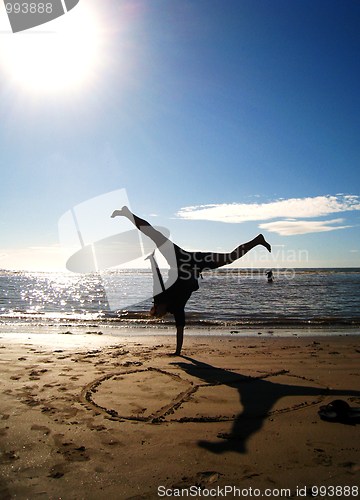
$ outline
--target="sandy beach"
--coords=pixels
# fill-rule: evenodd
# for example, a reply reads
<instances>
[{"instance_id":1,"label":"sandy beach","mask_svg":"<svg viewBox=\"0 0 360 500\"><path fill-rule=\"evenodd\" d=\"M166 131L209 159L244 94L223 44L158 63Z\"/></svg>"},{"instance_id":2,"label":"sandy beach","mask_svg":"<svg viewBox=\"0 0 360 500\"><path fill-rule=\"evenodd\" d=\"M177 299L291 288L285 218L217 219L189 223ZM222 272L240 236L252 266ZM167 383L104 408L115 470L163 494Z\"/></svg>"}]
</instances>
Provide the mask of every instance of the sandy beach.
<instances>
[{"instance_id":1,"label":"sandy beach","mask_svg":"<svg viewBox=\"0 0 360 500\"><path fill-rule=\"evenodd\" d=\"M335 488L349 498L355 498L360 475L359 426L321 420L318 414L319 407L335 399L343 399L353 407L360 407L359 337L348 335L329 337L286 338L254 336L242 337L186 336L182 358L169 356L174 347L174 336L134 331L117 337L98 332L75 334L64 330L55 334L23 333L0 333L1 398L0 419L0 498L93 499L149 499L170 496L212 497L260 496L290 498L311 497L311 486Z\"/></svg>"}]
</instances>

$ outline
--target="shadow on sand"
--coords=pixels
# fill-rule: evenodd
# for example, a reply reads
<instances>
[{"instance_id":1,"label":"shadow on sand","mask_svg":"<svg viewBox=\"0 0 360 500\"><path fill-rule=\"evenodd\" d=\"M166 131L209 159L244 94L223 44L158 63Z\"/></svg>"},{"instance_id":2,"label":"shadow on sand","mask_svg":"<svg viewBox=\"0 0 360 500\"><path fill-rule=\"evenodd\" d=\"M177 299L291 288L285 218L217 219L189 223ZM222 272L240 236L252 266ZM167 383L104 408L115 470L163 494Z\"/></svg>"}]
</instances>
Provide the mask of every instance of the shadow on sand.
<instances>
[{"instance_id":1,"label":"shadow on sand","mask_svg":"<svg viewBox=\"0 0 360 500\"><path fill-rule=\"evenodd\" d=\"M360 391L348 390L334 390L326 388L297 385L290 385L266 380L266 377L282 374L287 375L286 371L275 374L265 375L261 378L246 376L224 369L215 367L211 365L186 356L181 357L188 362L180 362L174 363L188 374L201 380L210 385L225 385L237 390L244 410L237 415L230 433L221 435L222 440L217 442L205 441L198 441L200 446L214 453L222 453L230 451L235 451L241 453L246 453L246 443L253 434L260 430L276 402L283 397L294 396L314 397L327 396L353 396L360 397Z\"/></svg>"}]
</instances>

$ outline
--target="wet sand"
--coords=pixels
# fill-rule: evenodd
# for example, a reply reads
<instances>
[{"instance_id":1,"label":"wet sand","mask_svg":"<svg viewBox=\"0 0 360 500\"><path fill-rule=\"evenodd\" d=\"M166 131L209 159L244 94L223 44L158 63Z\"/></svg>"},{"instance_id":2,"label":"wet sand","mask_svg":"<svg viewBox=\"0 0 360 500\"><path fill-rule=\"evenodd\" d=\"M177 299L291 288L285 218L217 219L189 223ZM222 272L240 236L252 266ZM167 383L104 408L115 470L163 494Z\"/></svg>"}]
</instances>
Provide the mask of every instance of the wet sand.
<instances>
[{"instance_id":1,"label":"wet sand","mask_svg":"<svg viewBox=\"0 0 360 500\"><path fill-rule=\"evenodd\" d=\"M360 348L357 336L290 338L264 337L254 334L248 337L186 336L182 358L168 356L174 350L174 335L137 335L137 331L116 337L97 332L77 334L64 330L56 334L16 333L0 333L1 404L0 412L0 498L89 499L144 499L161 498L166 489L175 496L190 487L193 499L227 492L228 499L236 497L229 488L237 487L250 498L251 488L260 493L288 489L281 498L300 498L300 493L313 486L359 487L360 466L359 439L360 426L322 421L318 415L319 407L335 399L343 399L354 407L360 407Z\"/></svg>"}]
</instances>

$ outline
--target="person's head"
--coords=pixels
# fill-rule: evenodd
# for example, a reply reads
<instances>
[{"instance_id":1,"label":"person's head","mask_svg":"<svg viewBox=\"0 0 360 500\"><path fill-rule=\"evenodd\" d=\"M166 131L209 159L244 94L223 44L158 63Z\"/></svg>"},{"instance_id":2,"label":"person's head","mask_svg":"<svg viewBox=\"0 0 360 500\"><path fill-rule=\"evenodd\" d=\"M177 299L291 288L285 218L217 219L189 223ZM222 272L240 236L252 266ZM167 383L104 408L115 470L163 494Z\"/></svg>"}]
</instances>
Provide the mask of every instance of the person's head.
<instances>
[{"instance_id":1,"label":"person's head","mask_svg":"<svg viewBox=\"0 0 360 500\"><path fill-rule=\"evenodd\" d=\"M161 318L162 317L168 312L167 304L163 302L158 302L160 303L154 303L150 311L150 315L153 317Z\"/></svg>"}]
</instances>

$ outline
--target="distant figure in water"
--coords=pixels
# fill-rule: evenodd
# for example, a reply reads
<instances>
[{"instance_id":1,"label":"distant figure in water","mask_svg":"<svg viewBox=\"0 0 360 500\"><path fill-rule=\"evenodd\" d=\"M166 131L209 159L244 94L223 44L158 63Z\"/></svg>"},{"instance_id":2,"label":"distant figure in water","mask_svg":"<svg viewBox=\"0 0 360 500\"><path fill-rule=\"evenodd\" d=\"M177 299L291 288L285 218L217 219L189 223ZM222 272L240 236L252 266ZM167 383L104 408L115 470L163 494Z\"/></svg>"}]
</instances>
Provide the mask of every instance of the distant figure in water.
<instances>
[{"instance_id":1,"label":"distant figure in water","mask_svg":"<svg viewBox=\"0 0 360 500\"><path fill-rule=\"evenodd\" d=\"M154 303L149 314L156 317L163 317L168 311L174 315L176 326L176 350L174 355L180 355L183 343L183 336L185 324L185 306L193 292L199 289L198 278L204 270L212 270L230 264L239 259L256 246L261 245L271 252L271 247L262 234L252 240L237 247L230 253L198 252L188 252L172 242L147 222L132 213L125 205L122 209L113 211L111 218L122 216L130 220L140 231L151 239L167 261L170 267L168 275L168 286L164 285L161 278L161 274L152 255L150 258L154 281L160 282L162 292L154 294Z\"/></svg>"},{"instance_id":2,"label":"distant figure in water","mask_svg":"<svg viewBox=\"0 0 360 500\"><path fill-rule=\"evenodd\" d=\"M267 280L268 283L273 283L273 274L272 270L270 270L266 272Z\"/></svg>"}]
</instances>

